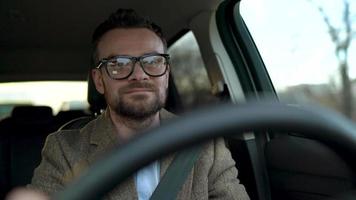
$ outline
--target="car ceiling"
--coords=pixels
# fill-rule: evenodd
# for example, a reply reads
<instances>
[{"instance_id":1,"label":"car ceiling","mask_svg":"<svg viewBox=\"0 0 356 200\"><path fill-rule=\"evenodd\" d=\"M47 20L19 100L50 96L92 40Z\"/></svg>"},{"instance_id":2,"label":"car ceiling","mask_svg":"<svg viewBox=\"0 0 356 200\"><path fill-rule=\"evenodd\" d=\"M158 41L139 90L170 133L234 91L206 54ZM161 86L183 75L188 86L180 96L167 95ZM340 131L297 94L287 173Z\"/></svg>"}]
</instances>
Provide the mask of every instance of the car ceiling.
<instances>
[{"instance_id":1,"label":"car ceiling","mask_svg":"<svg viewBox=\"0 0 356 200\"><path fill-rule=\"evenodd\" d=\"M189 27L189 23L193 17L204 11L215 9L220 0L181 0L177 1L159 0L146 1L138 0L107 0L103 1L97 0L90 1L80 0L73 1L67 0L55 0L47 1L33 0L29 1L21 0L2 0L0 4L0 82L42 80L85 80L90 66L91 48L91 35L98 24L104 20L114 11L118 8L134 8L141 14L149 16L162 27L167 39L170 40L182 30Z\"/></svg>"}]
</instances>

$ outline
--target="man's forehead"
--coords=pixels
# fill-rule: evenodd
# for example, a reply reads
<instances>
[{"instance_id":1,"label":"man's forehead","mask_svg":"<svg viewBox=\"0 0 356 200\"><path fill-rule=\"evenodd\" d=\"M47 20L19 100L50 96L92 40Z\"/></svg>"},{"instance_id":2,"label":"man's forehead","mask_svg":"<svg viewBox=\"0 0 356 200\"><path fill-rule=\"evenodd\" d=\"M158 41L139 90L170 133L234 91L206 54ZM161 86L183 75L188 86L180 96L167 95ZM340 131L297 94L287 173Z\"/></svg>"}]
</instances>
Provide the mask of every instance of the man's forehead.
<instances>
[{"instance_id":1,"label":"man's forehead","mask_svg":"<svg viewBox=\"0 0 356 200\"><path fill-rule=\"evenodd\" d=\"M126 28L128 29L120 28L116 28L118 29L113 29L104 34L99 41L98 46L99 54L103 54L102 56L106 57L110 56L107 54L127 54L125 55L138 54L133 56L138 56L140 55L154 52L163 53L164 50L163 43L159 37L152 31L146 28Z\"/></svg>"}]
</instances>

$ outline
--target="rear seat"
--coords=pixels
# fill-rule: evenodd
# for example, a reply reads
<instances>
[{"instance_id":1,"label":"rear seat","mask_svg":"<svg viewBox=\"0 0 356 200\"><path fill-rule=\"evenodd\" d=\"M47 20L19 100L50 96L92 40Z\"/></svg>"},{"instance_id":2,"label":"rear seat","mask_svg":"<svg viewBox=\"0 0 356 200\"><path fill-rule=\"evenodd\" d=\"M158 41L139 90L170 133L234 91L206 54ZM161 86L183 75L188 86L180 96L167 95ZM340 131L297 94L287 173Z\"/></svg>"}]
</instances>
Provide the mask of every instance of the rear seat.
<instances>
[{"instance_id":1,"label":"rear seat","mask_svg":"<svg viewBox=\"0 0 356 200\"><path fill-rule=\"evenodd\" d=\"M31 180L34 168L39 164L41 157L41 149L48 134L55 131L59 127L55 123L51 108L46 106L20 106L13 109L11 116L0 121L0 130L1 162L2 162L0 170L0 186L1 190L0 199L3 199L7 192L14 187L28 184Z\"/></svg>"},{"instance_id":2,"label":"rear seat","mask_svg":"<svg viewBox=\"0 0 356 200\"><path fill-rule=\"evenodd\" d=\"M1 121L0 122L0 199L4 199L5 195L10 190L17 186L25 185L30 183L33 174L33 170L37 167L41 159L41 151L47 135L60 129L76 129L80 128L100 114L102 110L106 107L104 96L98 93L90 76L88 77L88 102L90 106L91 115L81 111L72 111L60 112L57 116L53 116L51 108L46 106L25 106L17 107L12 111L12 116ZM181 110L181 104L177 95L177 90L174 84L173 79L169 79L170 81L167 100L166 109L173 112Z\"/></svg>"},{"instance_id":3,"label":"rear seat","mask_svg":"<svg viewBox=\"0 0 356 200\"><path fill-rule=\"evenodd\" d=\"M87 113L82 110L70 110L66 111L59 111L57 115L55 117L55 122L58 127L59 128L68 122L74 119L80 118L85 116L87 117L91 116L91 115Z\"/></svg>"}]
</instances>

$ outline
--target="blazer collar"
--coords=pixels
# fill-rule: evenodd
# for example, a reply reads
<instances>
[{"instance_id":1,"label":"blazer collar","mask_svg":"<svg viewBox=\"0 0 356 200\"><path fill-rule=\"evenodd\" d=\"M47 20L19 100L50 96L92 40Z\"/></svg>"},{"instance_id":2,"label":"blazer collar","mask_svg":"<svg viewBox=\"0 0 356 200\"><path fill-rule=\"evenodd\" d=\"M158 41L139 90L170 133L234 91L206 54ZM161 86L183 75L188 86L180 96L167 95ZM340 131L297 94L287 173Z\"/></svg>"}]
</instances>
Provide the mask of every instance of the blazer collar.
<instances>
[{"instance_id":1,"label":"blazer collar","mask_svg":"<svg viewBox=\"0 0 356 200\"><path fill-rule=\"evenodd\" d=\"M116 130L112 121L108 110L107 110L95 120L93 126L89 130L85 126L81 131L90 131L90 146L91 146L88 158L89 163L93 162L98 158L96 157L105 153L113 148L117 145L124 143L119 137L119 136L116 132ZM177 116L163 109L159 112L160 116L160 120L161 124L165 123L171 119L175 118ZM161 164L161 169L164 169L171 162L165 163L165 162Z\"/></svg>"},{"instance_id":2,"label":"blazer collar","mask_svg":"<svg viewBox=\"0 0 356 200\"><path fill-rule=\"evenodd\" d=\"M88 131L90 136L89 143L90 141L90 146L87 159L88 165L94 162L117 145L121 143L113 123L109 115L109 111L106 111L101 115L93 122L92 126L87 126L80 131ZM108 199L124 199L130 196L134 199L138 199L136 189L135 183L134 176L131 176L128 180L124 181L120 186L121 187L116 187L113 191L108 194ZM174 157L174 154L166 157L160 161L160 177L162 177L171 163ZM177 117L171 113L166 110L162 109L160 112L160 118L161 124L165 123L171 119Z\"/></svg>"},{"instance_id":3,"label":"blazer collar","mask_svg":"<svg viewBox=\"0 0 356 200\"><path fill-rule=\"evenodd\" d=\"M90 144L102 146L105 146L109 144L114 143L116 144L119 140L118 135L116 132L114 125L110 117L109 111L105 109L104 113L97 117L97 118L94 125L93 130L91 130Z\"/></svg>"}]
</instances>

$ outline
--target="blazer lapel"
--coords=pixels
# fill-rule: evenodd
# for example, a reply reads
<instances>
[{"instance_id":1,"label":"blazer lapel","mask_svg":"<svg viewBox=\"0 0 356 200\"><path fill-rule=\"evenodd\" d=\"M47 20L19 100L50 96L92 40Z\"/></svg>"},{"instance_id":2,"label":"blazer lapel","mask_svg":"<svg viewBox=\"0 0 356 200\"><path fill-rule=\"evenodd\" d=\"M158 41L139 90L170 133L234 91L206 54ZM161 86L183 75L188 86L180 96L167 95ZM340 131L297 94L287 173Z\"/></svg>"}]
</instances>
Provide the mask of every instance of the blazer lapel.
<instances>
[{"instance_id":1,"label":"blazer lapel","mask_svg":"<svg viewBox=\"0 0 356 200\"><path fill-rule=\"evenodd\" d=\"M87 159L88 159L88 163L91 164L101 157L106 153L110 151L116 145L119 143L119 139L115 131L114 126L109 117L109 115L108 111L105 111L102 115L98 117L92 129L93 130L87 130L91 132L89 140L90 146Z\"/></svg>"},{"instance_id":2,"label":"blazer lapel","mask_svg":"<svg viewBox=\"0 0 356 200\"><path fill-rule=\"evenodd\" d=\"M90 146L87 159L89 165L92 165L94 162L103 157L108 153L116 146L120 144L120 141L113 124L109 116L108 111L105 111L102 115L98 117L92 130L90 130L91 134L90 139ZM119 199L125 199L134 200L138 199L136 189L134 177L130 177L129 179L120 184L120 186L114 188L107 196L108 199L116 200Z\"/></svg>"},{"instance_id":3,"label":"blazer lapel","mask_svg":"<svg viewBox=\"0 0 356 200\"><path fill-rule=\"evenodd\" d=\"M172 154L164 158L160 161L160 178L161 180L163 176L166 172L168 168L172 162L174 158L174 154Z\"/></svg>"},{"instance_id":4,"label":"blazer lapel","mask_svg":"<svg viewBox=\"0 0 356 200\"><path fill-rule=\"evenodd\" d=\"M137 200L138 198L136 187L135 183L134 176L132 176L118 186L113 189L108 195L108 199L113 200Z\"/></svg>"},{"instance_id":5,"label":"blazer lapel","mask_svg":"<svg viewBox=\"0 0 356 200\"><path fill-rule=\"evenodd\" d=\"M176 153L173 153L162 159L161 160L160 165L161 163L160 170L160 179L164 175L172 161L173 161L175 154ZM160 118L161 124L163 124L170 120L175 118L177 116L173 114L164 109L163 108L160 112Z\"/></svg>"},{"instance_id":6,"label":"blazer lapel","mask_svg":"<svg viewBox=\"0 0 356 200\"><path fill-rule=\"evenodd\" d=\"M120 145L120 141L113 124L109 116L109 112L105 111L101 116L99 116L95 122L95 124L90 130L82 129L81 131L90 131L90 146L87 158L87 162L89 166L102 157L105 157L106 153L110 152L115 146ZM117 199L125 199L134 200L138 199L136 186L135 181L135 176L131 176L129 179L120 184L120 186L115 188L108 194L107 198L112 200ZM160 165L160 177L162 177L171 163L174 158L174 154L173 154L161 160ZM168 119L174 118L176 116L163 109L160 111L160 115L161 123L168 121Z\"/></svg>"},{"instance_id":7,"label":"blazer lapel","mask_svg":"<svg viewBox=\"0 0 356 200\"><path fill-rule=\"evenodd\" d=\"M120 145L121 142L109 115L109 111L106 110L103 114L99 116L95 122L94 126L89 130L84 128L80 131L86 131L90 132L90 149L88 153L88 160L89 164L93 163L98 157L105 153L109 151L117 145ZM160 117L161 123L164 123L175 117L175 115L163 109L160 112Z\"/></svg>"}]
</instances>

